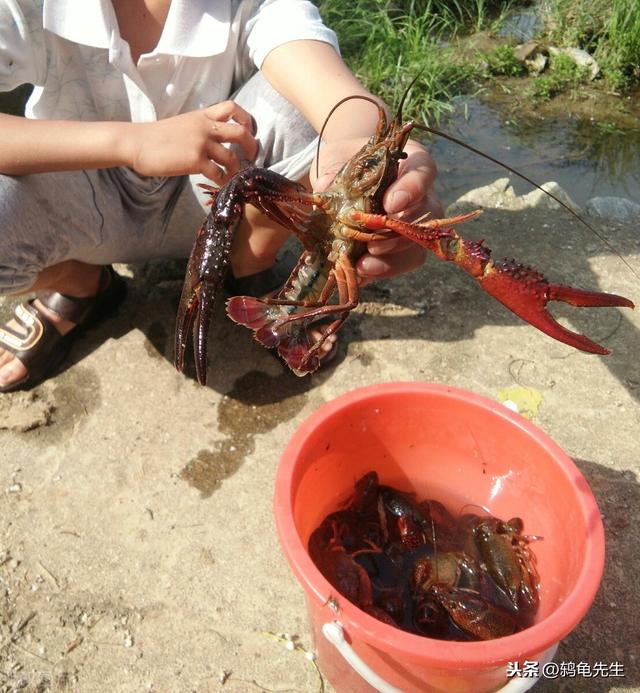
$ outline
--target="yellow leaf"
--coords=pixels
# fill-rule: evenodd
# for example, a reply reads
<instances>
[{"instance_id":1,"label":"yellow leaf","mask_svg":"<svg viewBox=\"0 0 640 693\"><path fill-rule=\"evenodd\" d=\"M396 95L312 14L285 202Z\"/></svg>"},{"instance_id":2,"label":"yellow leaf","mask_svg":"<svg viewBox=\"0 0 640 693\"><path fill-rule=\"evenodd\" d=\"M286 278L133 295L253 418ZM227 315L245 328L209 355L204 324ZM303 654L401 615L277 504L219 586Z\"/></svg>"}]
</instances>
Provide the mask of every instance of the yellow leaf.
<instances>
[{"instance_id":1,"label":"yellow leaf","mask_svg":"<svg viewBox=\"0 0 640 693\"><path fill-rule=\"evenodd\" d=\"M500 402L515 405L509 408L515 409L517 406L517 411L523 416L528 419L532 419L538 414L539 408L543 400L542 393L534 388L516 385L502 389L498 394L498 398Z\"/></svg>"}]
</instances>

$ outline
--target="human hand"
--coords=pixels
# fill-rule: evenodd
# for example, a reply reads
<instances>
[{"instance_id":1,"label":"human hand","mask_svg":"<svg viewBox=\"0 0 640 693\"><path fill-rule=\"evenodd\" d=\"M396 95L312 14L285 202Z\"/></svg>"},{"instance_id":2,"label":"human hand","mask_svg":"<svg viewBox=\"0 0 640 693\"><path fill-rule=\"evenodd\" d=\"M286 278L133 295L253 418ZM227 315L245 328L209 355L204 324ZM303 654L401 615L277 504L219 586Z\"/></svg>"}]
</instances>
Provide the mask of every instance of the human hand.
<instances>
[{"instance_id":1,"label":"human hand","mask_svg":"<svg viewBox=\"0 0 640 693\"><path fill-rule=\"evenodd\" d=\"M405 146L407 158L400 161L397 180L387 190L383 199L384 210L389 214L407 221L412 221L428 214L433 218L443 217L442 206L433 188L437 173L436 165L422 145L410 139ZM367 251L356 263L356 269L361 287L380 278L389 278L412 271L423 264L426 256L426 250L408 239L391 234L388 239L368 242ZM315 191L321 191L327 188L344 162L366 142L362 139L327 144L321 151L321 161L324 156L326 164L322 168L322 174L315 179L315 164L312 168L311 179Z\"/></svg>"},{"instance_id":2,"label":"human hand","mask_svg":"<svg viewBox=\"0 0 640 693\"><path fill-rule=\"evenodd\" d=\"M228 100L203 109L152 122L130 124L128 131L131 135L126 144L128 152L126 159L133 170L144 176L173 176L200 173L221 186L240 169L240 162L236 153L223 144L232 143L239 145L247 160L254 160L259 145L253 136L253 122L249 113L232 101Z\"/></svg>"}]
</instances>

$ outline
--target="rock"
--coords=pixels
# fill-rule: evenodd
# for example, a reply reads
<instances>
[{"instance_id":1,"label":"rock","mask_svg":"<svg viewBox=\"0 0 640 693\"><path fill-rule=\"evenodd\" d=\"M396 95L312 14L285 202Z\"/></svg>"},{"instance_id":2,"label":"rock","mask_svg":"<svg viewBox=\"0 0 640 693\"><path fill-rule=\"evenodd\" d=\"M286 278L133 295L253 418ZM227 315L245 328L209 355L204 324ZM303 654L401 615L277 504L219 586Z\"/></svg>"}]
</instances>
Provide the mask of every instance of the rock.
<instances>
[{"instance_id":1,"label":"rock","mask_svg":"<svg viewBox=\"0 0 640 693\"><path fill-rule=\"evenodd\" d=\"M510 179L505 177L499 179L488 185L471 190L460 197L447 208L447 214L455 213L459 210L467 210L471 207L476 208L480 206L493 207L500 207L504 206L506 202L515 199L515 193L510 183Z\"/></svg>"},{"instance_id":2,"label":"rock","mask_svg":"<svg viewBox=\"0 0 640 693\"><path fill-rule=\"evenodd\" d=\"M0 430L9 430L17 432L26 432L36 428L50 424L55 407L49 396L45 394L39 394L36 390L27 392L19 392L0 398Z\"/></svg>"},{"instance_id":3,"label":"rock","mask_svg":"<svg viewBox=\"0 0 640 693\"><path fill-rule=\"evenodd\" d=\"M543 191L551 193L560 200L577 214L582 214L582 209L570 197L557 182L552 181L542 184L543 190L536 189L523 195L516 195L510 183L510 178L501 178L488 185L471 190L460 197L447 208L446 215L451 216L480 208L493 209L525 210L535 208L546 210L557 210L561 207L558 202Z\"/></svg>"},{"instance_id":4,"label":"rock","mask_svg":"<svg viewBox=\"0 0 640 693\"><path fill-rule=\"evenodd\" d=\"M536 189L520 197L524 207L538 207L550 209L558 209L560 206L553 198L543 192L543 190L549 192L559 199L579 215L582 210L570 197L558 183L554 181L550 181L541 185L544 190Z\"/></svg>"},{"instance_id":5,"label":"rock","mask_svg":"<svg viewBox=\"0 0 640 693\"><path fill-rule=\"evenodd\" d=\"M563 54L569 56L578 66L588 68L590 72L590 80L593 80L600 73L600 68L597 62L588 52L576 47L563 48L549 47L549 53L553 54Z\"/></svg>"},{"instance_id":6,"label":"rock","mask_svg":"<svg viewBox=\"0 0 640 693\"><path fill-rule=\"evenodd\" d=\"M533 39L543 27L543 21L534 8L515 12L507 17L502 26L499 32L500 36L511 38L524 42Z\"/></svg>"},{"instance_id":7,"label":"rock","mask_svg":"<svg viewBox=\"0 0 640 693\"><path fill-rule=\"evenodd\" d=\"M626 198L618 197L609 196L605 197L595 197L588 200L585 206L585 211L590 215L605 218L609 220L630 222L633 221L640 221L640 204Z\"/></svg>"},{"instance_id":8,"label":"rock","mask_svg":"<svg viewBox=\"0 0 640 693\"><path fill-rule=\"evenodd\" d=\"M540 74L544 71L546 67L548 62L548 57L541 53L537 53L533 59L526 60L525 64L530 74L536 76Z\"/></svg>"},{"instance_id":9,"label":"rock","mask_svg":"<svg viewBox=\"0 0 640 693\"><path fill-rule=\"evenodd\" d=\"M539 52L540 45L539 41L531 40L525 43L517 45L513 50L514 55L517 60L521 62L525 62L531 59Z\"/></svg>"}]
</instances>

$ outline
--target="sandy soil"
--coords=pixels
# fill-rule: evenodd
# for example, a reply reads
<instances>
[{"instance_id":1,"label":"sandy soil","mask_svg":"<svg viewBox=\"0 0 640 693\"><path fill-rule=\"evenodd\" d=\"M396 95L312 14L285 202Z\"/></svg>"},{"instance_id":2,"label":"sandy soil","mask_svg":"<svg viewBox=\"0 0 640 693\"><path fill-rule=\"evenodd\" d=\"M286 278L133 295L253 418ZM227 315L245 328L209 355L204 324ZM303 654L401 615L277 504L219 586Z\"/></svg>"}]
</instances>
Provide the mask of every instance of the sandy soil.
<instances>
[{"instance_id":1,"label":"sandy soil","mask_svg":"<svg viewBox=\"0 0 640 693\"><path fill-rule=\"evenodd\" d=\"M64 372L31 392L0 397L0 691L164 692L182 691L319 691L324 681L307 654L311 650L303 596L280 551L272 517L273 483L279 457L292 432L317 406L353 388L374 382L413 380L446 383L496 399L507 388L534 388L542 398L532 418L575 459L591 485L603 512L608 548L605 579L591 612L562 643L556 660L623 663L625 678L570 679L539 684L540 691L640 691L638 596L640 592L640 551L636 537L640 514L638 446L640 381L639 314L628 310L558 311L572 326L615 349L606 359L578 353L524 325L456 269L431 259L420 272L365 289L361 305L342 331L338 364L303 380L295 377L219 311L211 344L209 386L204 388L173 370L172 337L183 267L180 262L117 268L128 276L130 295L120 314L82 339L74 349L72 362ZM556 281L640 298L639 229L611 223L601 230L636 273L577 222L534 195L518 199L500 184L469 196L458 207L484 205L488 211L465 231L471 237L486 237L498 257L513 256L536 265ZM1 313L6 317L12 304L5 300Z\"/></svg>"}]
</instances>

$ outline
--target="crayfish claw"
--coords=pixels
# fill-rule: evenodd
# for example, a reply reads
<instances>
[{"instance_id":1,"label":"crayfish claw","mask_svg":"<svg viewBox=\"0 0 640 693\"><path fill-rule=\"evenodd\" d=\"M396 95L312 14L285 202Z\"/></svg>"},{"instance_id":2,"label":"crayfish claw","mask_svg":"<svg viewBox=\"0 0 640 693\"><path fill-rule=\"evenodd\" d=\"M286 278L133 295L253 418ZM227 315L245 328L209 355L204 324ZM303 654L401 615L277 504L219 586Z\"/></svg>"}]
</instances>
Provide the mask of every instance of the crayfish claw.
<instances>
[{"instance_id":1,"label":"crayfish claw","mask_svg":"<svg viewBox=\"0 0 640 693\"><path fill-rule=\"evenodd\" d=\"M632 309L635 307L634 303L629 299L620 295L576 289L562 285L549 285L549 300L558 300L577 307L628 307Z\"/></svg>"},{"instance_id":2,"label":"crayfish claw","mask_svg":"<svg viewBox=\"0 0 640 693\"><path fill-rule=\"evenodd\" d=\"M477 278L483 289L524 320L551 337L582 351L602 355L609 355L612 351L593 341L584 335L564 327L547 311L546 306L550 301L560 301L576 307L625 307L634 308L633 302L619 295L583 290L561 285L550 284L542 274L533 268L522 265L512 260L505 260L498 263L487 263L484 274Z\"/></svg>"},{"instance_id":3,"label":"crayfish claw","mask_svg":"<svg viewBox=\"0 0 640 693\"><path fill-rule=\"evenodd\" d=\"M175 350L174 365L178 371L184 372L185 354L191 331L196 375L198 382L202 385L206 385L207 373L207 340L216 294L215 286L202 282L198 282L192 287L185 283L178 312L175 339Z\"/></svg>"},{"instance_id":4,"label":"crayfish claw","mask_svg":"<svg viewBox=\"0 0 640 693\"><path fill-rule=\"evenodd\" d=\"M227 237L232 235L234 228L228 229L215 223L211 213L199 231L190 255L176 320L174 363L178 371L184 372L185 354L191 332L197 380L201 384L206 385L207 355L207 338L216 297L223 284L224 277L228 267L228 250L230 243Z\"/></svg>"}]
</instances>

